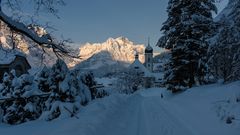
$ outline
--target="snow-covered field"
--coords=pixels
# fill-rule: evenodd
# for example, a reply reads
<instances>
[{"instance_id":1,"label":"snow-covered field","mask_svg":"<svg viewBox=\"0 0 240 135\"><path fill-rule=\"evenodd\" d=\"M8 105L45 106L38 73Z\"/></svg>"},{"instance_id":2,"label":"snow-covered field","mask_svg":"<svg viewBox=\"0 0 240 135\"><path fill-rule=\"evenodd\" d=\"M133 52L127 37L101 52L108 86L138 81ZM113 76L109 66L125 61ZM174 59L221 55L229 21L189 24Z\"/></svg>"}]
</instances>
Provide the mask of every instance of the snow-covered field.
<instances>
[{"instance_id":1,"label":"snow-covered field","mask_svg":"<svg viewBox=\"0 0 240 135\"><path fill-rule=\"evenodd\" d=\"M236 101L237 96L240 97L240 81L226 85L220 84L214 84L190 89L182 93L174 95L164 89L154 88L139 91L132 95L123 95L115 94L105 98L93 101L88 105L82 109L78 115L79 119L75 118L57 119L53 121L49 122L39 120L15 126L0 124L0 135L69 135L239 135L240 131L240 102ZM226 124L226 118L229 116L234 117L231 124Z\"/></svg>"}]
</instances>

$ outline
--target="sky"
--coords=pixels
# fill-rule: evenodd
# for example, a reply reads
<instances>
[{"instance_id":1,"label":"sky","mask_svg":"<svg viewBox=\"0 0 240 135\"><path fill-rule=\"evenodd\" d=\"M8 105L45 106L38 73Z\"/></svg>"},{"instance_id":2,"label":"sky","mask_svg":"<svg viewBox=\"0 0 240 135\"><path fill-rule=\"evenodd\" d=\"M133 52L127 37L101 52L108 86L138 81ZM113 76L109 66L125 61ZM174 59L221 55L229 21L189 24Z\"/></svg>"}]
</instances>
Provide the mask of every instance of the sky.
<instances>
[{"instance_id":1,"label":"sky","mask_svg":"<svg viewBox=\"0 0 240 135\"><path fill-rule=\"evenodd\" d=\"M163 22L167 19L167 13L166 11L168 0L66 0L66 6L60 8L59 13L60 19L56 19L56 17L50 17L44 18L48 21L58 30L55 32L57 36L64 35L62 36L66 38L71 38L75 43L79 44L83 44L87 42L93 43L104 42L110 37L116 38L122 36L127 38L135 43L142 44L147 44L148 37L150 37L152 46L155 46L161 34L160 30ZM228 1L229 0L220 0L221 2L217 4L219 11L224 8ZM158 48L154 47L156 49Z\"/></svg>"}]
</instances>

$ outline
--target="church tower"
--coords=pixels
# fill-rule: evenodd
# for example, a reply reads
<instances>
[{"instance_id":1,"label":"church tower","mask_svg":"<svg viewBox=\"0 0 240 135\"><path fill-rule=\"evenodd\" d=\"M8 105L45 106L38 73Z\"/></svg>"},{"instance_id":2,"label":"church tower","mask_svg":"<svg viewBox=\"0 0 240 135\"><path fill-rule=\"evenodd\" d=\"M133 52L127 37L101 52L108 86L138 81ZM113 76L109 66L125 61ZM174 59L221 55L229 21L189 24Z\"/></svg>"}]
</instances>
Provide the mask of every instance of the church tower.
<instances>
[{"instance_id":1,"label":"church tower","mask_svg":"<svg viewBox=\"0 0 240 135\"><path fill-rule=\"evenodd\" d=\"M150 45L150 40L148 37L148 45L145 49L145 63L144 64L147 69L151 72L153 72L153 49Z\"/></svg>"}]
</instances>

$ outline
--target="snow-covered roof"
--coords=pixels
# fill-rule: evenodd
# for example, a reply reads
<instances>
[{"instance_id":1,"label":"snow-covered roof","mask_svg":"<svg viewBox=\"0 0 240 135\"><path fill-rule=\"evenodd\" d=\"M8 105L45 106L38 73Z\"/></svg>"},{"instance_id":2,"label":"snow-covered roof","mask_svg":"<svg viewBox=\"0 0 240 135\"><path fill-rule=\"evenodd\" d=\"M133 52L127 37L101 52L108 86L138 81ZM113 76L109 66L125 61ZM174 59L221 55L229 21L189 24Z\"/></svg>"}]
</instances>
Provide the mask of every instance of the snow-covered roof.
<instances>
[{"instance_id":1,"label":"snow-covered roof","mask_svg":"<svg viewBox=\"0 0 240 135\"><path fill-rule=\"evenodd\" d=\"M143 72L144 72L144 76L147 77L152 77L153 76L151 72L137 59L135 59L135 61L128 67L131 69L139 70Z\"/></svg>"},{"instance_id":2,"label":"snow-covered roof","mask_svg":"<svg viewBox=\"0 0 240 135\"><path fill-rule=\"evenodd\" d=\"M17 55L18 56L23 56L24 58L24 54L20 53L22 52L14 51L10 51L9 53L9 50L5 51L4 50L0 50L0 64L2 65L7 64L11 64L9 63L13 62Z\"/></svg>"}]
</instances>

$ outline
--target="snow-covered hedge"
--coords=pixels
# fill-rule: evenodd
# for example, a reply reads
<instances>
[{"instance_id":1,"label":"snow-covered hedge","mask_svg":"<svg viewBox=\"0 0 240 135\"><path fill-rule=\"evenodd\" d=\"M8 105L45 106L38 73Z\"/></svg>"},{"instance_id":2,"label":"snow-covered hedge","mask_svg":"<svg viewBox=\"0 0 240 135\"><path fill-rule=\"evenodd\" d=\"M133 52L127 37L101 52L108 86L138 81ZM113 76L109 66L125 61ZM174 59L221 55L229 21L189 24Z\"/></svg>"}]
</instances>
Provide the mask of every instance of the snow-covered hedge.
<instances>
[{"instance_id":1,"label":"snow-covered hedge","mask_svg":"<svg viewBox=\"0 0 240 135\"><path fill-rule=\"evenodd\" d=\"M64 61L58 59L56 63L50 68L45 67L37 76L34 76L27 74L17 77L14 70L9 73L5 73L2 83L0 85L0 107L1 105L0 117L2 122L10 124L17 124L32 120L38 119L51 120L62 117L77 117L76 114L83 105L85 105L92 100L99 97L97 91L95 87L96 83L92 74L83 74L76 70L70 71Z\"/></svg>"}]
</instances>

